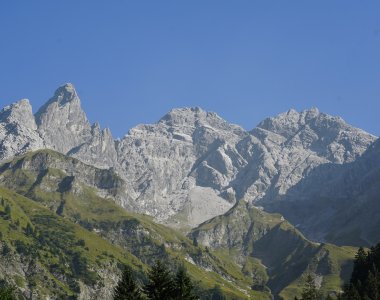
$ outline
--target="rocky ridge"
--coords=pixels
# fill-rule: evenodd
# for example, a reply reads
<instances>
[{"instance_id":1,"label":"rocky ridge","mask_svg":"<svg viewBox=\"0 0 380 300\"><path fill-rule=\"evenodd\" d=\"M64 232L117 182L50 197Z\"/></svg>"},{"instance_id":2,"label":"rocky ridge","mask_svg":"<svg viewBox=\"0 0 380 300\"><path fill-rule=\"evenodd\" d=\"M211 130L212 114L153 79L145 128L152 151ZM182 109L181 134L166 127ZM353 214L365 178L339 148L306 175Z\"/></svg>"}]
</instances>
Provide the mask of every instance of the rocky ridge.
<instances>
[{"instance_id":1,"label":"rocky ridge","mask_svg":"<svg viewBox=\"0 0 380 300\"><path fill-rule=\"evenodd\" d=\"M136 211L154 216L159 221L178 227L193 227L215 216L226 212L241 198L254 205L265 205L281 200L288 191L306 177L318 166L329 164L339 165L353 162L375 141L376 137L349 125L340 118L331 116L312 109L299 112L293 110L265 120L249 132L236 125L230 124L214 113L207 112L199 108L174 109L154 124L135 126L119 141L114 140L109 129L101 130L98 124L91 125L81 107L79 98L72 84L66 84L58 89L50 100L33 117L29 103L22 101L3 109L0 115L0 135L3 139L0 153L2 160L33 150L49 148L77 158L90 165L114 170L125 182L125 190L129 193L122 205L135 207ZM26 107L19 110L18 106ZM13 117L7 118L7 113ZM24 113L22 118L16 118Z\"/></svg>"},{"instance_id":2,"label":"rocky ridge","mask_svg":"<svg viewBox=\"0 0 380 300\"><path fill-rule=\"evenodd\" d=\"M295 185L285 194L280 197L280 201L268 202L266 208L270 211L276 211L281 213L307 235L315 240L332 242L339 245L371 246L377 243L380 237L379 227L380 223L380 208L379 204L380 184L380 142L376 141L357 159L350 163L338 165L334 164L327 164L321 165L311 171L309 175Z\"/></svg>"},{"instance_id":3,"label":"rocky ridge","mask_svg":"<svg viewBox=\"0 0 380 300\"><path fill-rule=\"evenodd\" d=\"M10 159L17 155L23 154L29 151L45 147L45 144L43 140L40 136L37 130L37 126L32 112L32 108L28 100L24 99L5 107L0 112L0 161L2 161Z\"/></svg>"}]
</instances>

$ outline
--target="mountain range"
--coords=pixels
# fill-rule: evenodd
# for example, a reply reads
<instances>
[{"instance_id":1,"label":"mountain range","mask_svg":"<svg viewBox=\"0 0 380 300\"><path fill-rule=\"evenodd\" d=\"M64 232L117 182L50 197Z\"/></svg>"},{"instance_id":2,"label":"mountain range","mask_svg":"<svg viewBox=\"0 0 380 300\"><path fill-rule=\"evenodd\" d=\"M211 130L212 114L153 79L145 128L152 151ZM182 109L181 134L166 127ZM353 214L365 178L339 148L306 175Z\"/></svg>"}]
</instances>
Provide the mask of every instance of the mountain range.
<instances>
[{"instance_id":1,"label":"mountain range","mask_svg":"<svg viewBox=\"0 0 380 300\"><path fill-rule=\"evenodd\" d=\"M346 123L343 119L325 114L314 108L300 112L293 110L266 119L249 131L224 120L215 113L205 111L198 107L173 109L154 124L140 125L133 128L121 139L114 139L109 129L101 129L99 124L90 124L73 85L65 84L34 114L29 101L24 99L0 110L0 184L6 193L14 193L45 208L54 215L65 217L67 222L81 225L83 230L94 231L110 244L125 249L134 256L142 267L158 256L143 254L137 250L153 226L160 228L157 240L165 244L170 229L190 246L182 247L181 259L216 274L215 281L222 282L228 291L228 280L240 286L240 293L247 295L253 290L264 298L268 295L290 299L300 291L300 284L308 271L319 275L321 288L326 292L335 291L347 276L355 248L344 246L370 246L380 240L379 188L380 172L380 146L377 137ZM121 221L127 212L139 220L146 220L140 229L121 230ZM200 259L191 254L194 250L191 241L195 241L208 249L208 258ZM116 222L112 213L105 213L104 204L120 218ZM91 206L98 207L99 212L85 213ZM221 271L223 263L231 265L227 272ZM132 236L135 244L125 242ZM171 244L169 252L178 246ZM55 273L50 271L49 276L56 277ZM21 206L15 199L14 206Z\"/></svg>"}]
</instances>

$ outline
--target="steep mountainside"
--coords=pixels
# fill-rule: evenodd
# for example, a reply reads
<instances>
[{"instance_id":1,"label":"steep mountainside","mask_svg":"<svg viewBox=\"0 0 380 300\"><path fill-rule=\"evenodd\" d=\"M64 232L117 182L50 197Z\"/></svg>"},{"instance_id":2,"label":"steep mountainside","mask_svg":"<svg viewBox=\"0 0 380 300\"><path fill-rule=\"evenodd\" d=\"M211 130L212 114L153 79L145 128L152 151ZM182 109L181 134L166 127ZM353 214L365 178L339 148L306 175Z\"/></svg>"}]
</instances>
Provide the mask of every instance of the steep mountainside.
<instances>
[{"instance_id":1,"label":"steep mountainside","mask_svg":"<svg viewBox=\"0 0 380 300\"><path fill-rule=\"evenodd\" d=\"M370 246L376 244L380 239L380 156L380 141L376 141L363 155L352 163L341 165L327 164L314 169L309 175L289 190L287 194L283 195L281 201L266 204L266 209L283 213L291 222L295 224L310 237L320 240L324 240L343 245Z\"/></svg>"},{"instance_id":2,"label":"steep mountainside","mask_svg":"<svg viewBox=\"0 0 380 300\"><path fill-rule=\"evenodd\" d=\"M250 208L246 202L240 201L226 214L215 218L201 225L190 233L190 237L197 240L200 244L209 247L218 253L222 253L242 266L242 270L249 276L253 278L253 287L258 290L269 291L278 299L293 299L295 295L300 296L306 276L315 273L316 281L325 295L339 291L343 283L348 279L352 269L352 262L356 249L348 247L339 247L328 244L320 244L309 241L295 228L280 215L276 214L269 214L254 207Z\"/></svg>"},{"instance_id":3,"label":"steep mountainside","mask_svg":"<svg viewBox=\"0 0 380 300\"><path fill-rule=\"evenodd\" d=\"M120 272L119 268L121 263L128 265L141 272L145 265L130 253L108 243L97 235L53 213L38 203L6 189L0 187L0 232L1 236L0 243L0 268L3 279L17 287L17 293L25 298L19 299L78 299L74 296L79 296L79 299L93 299L97 297L108 300L112 292L112 288L117 282Z\"/></svg>"},{"instance_id":4,"label":"steep mountainside","mask_svg":"<svg viewBox=\"0 0 380 300\"><path fill-rule=\"evenodd\" d=\"M232 184L233 188L238 191L239 198L245 197L247 201L263 203L275 200L279 196L285 194L289 188L293 186L303 178L307 177L310 171L317 166L328 163L340 164L350 162L360 156L375 139L375 137L346 123L340 118L321 113L316 108L299 113L291 110L276 117L267 119L260 123L257 128L251 131L251 135L241 143L243 149L247 152L242 156L248 158L248 163Z\"/></svg>"},{"instance_id":5,"label":"steep mountainside","mask_svg":"<svg viewBox=\"0 0 380 300\"><path fill-rule=\"evenodd\" d=\"M351 162L361 155L376 138L368 133L347 124L340 118L321 113L316 108L299 113L291 110L276 117L266 119L250 132L227 122L214 113L206 112L199 108L174 109L155 124L138 126L132 129L119 141L114 141L108 129L101 130L98 124L91 125L80 106L80 101L72 84L66 84L58 89L53 97L32 117L30 105L25 100L4 109L0 114L0 135L2 139L0 159L5 160L32 150L49 148L77 158L86 163L101 168L112 168L124 181L125 199L119 202L127 208L154 216L156 220L178 228L188 229L227 211L240 199L263 206L283 198L287 191L307 176L316 167L327 164L342 164Z\"/></svg>"},{"instance_id":6,"label":"steep mountainside","mask_svg":"<svg viewBox=\"0 0 380 300\"><path fill-rule=\"evenodd\" d=\"M84 164L77 160L50 150L42 150L21 156L1 166L0 186L11 189L15 192L2 189L5 200L0 211L2 223L0 230L6 238L2 240L12 249L8 259L19 257L23 261L32 259L34 253L49 253L36 260L46 271L47 276L53 280L61 280L58 274L65 273L61 291L50 284L45 287L52 295L82 295L80 299L89 299L93 293L100 293L105 300L119 275L118 263L126 261L140 271L160 258L168 263L185 263L191 274L204 290L210 289L216 284L221 285L226 294L243 299L250 294L255 299L269 299L271 294L290 299L299 293L305 274L312 272L317 274L324 291L337 291L351 265L354 249L313 243L307 240L291 225L279 215L266 213L255 208L249 208L247 202L239 201L226 215L217 217L195 229L189 239L171 228L154 223L150 217L127 212L117 204L118 182L122 182L109 170L103 170ZM25 289L19 288L25 294L29 292L32 285L26 272L9 270L12 279L24 282ZM75 269L79 255L90 271L79 276ZM107 265L96 265L99 254L105 256ZM104 272L113 279L105 284L101 276ZM15 268L27 268L19 261L14 261ZM103 247L97 250L85 246L99 244ZM51 261L57 261L57 270L50 268ZM60 266L63 262L73 267L63 270ZM11 216L5 213L8 203L11 207ZM27 223L29 219L30 226L36 230L27 229ZM58 251L55 245L61 245L62 251ZM40 295L42 291L34 291Z\"/></svg>"},{"instance_id":7,"label":"steep mountainside","mask_svg":"<svg viewBox=\"0 0 380 300\"><path fill-rule=\"evenodd\" d=\"M245 299L249 294L259 299L269 299L269 293L251 290L249 277L245 276L239 267L228 259L201 246L193 245L193 241L174 230L155 223L150 217L129 213L118 205L112 197L113 187L108 186L104 170L97 170L101 175L91 176L97 172L94 167L87 166L86 177L82 177L83 166L74 173L68 166L74 164L78 167L83 163L50 150L44 150L34 153L30 153L2 166L1 185L10 188L18 193L0 187L0 218L1 246L7 254L0 261L0 267L8 275L7 280L16 284L25 298L30 292L39 299L71 299L70 296L77 296L81 299L93 299L95 294L101 299L108 299L119 276L121 263L132 265L138 274L159 259L172 266L184 263L193 279L197 282L202 290L206 291L218 284L230 298ZM12 262L12 268L7 268L8 262ZM100 194L109 195L104 199ZM50 279L43 283L44 278Z\"/></svg>"},{"instance_id":8,"label":"steep mountainside","mask_svg":"<svg viewBox=\"0 0 380 300\"><path fill-rule=\"evenodd\" d=\"M349 272L355 248L314 243L302 235L320 242L331 242L341 245L370 245L380 240L379 217L380 144L376 137L349 125L340 118L325 114L313 109L297 112L293 110L265 120L249 132L224 120L216 114L197 108L173 109L156 123L133 127L121 140L114 140L110 131L88 121L73 85L67 84L58 89L52 98L33 115L29 101L22 100L0 110L0 184L5 201L0 207L1 249L5 249L0 268L12 263L11 277L24 295L80 295L81 299L90 299L94 293L107 297L113 284L119 273L118 264L128 262L139 272L158 258L171 262L184 262L205 291L217 284L231 297L244 298L248 295L267 300L271 294L288 300L299 294L306 274L314 273L324 292L337 291ZM80 265L83 257L89 276L82 277L73 266ZM35 291L43 275L50 280L40 284L47 292ZM103 254L90 247L91 243L101 243ZM37 266L41 276L34 277L27 272ZM52 246L67 243L61 252ZM60 266L61 278L52 265ZM96 273L97 267L110 273ZM178 231L189 232L189 239ZM169 225L176 231L153 221ZM280 215L267 212L281 213L293 226ZM89 247L83 249L83 239ZM13 210L10 216L7 205Z\"/></svg>"},{"instance_id":9,"label":"steep mountainside","mask_svg":"<svg viewBox=\"0 0 380 300\"><path fill-rule=\"evenodd\" d=\"M50 100L43 106L39 110L35 116L38 127L38 131L45 142L48 148L58 151L65 154L69 153L74 156L80 156L85 162L89 162L96 166L103 167L109 167L114 166L116 159L116 155L114 143L112 136L108 129L101 131L98 124L91 126L84 112L81 107L80 100L72 84L66 84L58 89Z\"/></svg>"},{"instance_id":10,"label":"steep mountainside","mask_svg":"<svg viewBox=\"0 0 380 300\"><path fill-rule=\"evenodd\" d=\"M214 113L209 113L197 108L192 109L179 109L173 110L161 119L156 125L141 125L132 129L121 141L117 148L120 167L120 174L124 174L127 181L132 183L133 196L144 208L145 212L153 215L160 219L165 219L175 213L185 211L190 218L189 223L193 225L204 221L211 217L225 212L231 207L233 200L226 201L218 196L219 190L230 181L239 166L239 155L235 148L236 143L247 134L244 130L237 126L229 124ZM203 203L199 203L198 198L200 194L209 194ZM231 156L237 157L233 162L230 158Z\"/></svg>"},{"instance_id":11,"label":"steep mountainside","mask_svg":"<svg viewBox=\"0 0 380 300\"><path fill-rule=\"evenodd\" d=\"M39 135L37 131L37 126L32 112L32 108L28 100L24 99L4 108L0 112L0 161L6 160L12 158L16 155L20 155L32 150L41 149L45 147L45 144L43 140Z\"/></svg>"}]
</instances>

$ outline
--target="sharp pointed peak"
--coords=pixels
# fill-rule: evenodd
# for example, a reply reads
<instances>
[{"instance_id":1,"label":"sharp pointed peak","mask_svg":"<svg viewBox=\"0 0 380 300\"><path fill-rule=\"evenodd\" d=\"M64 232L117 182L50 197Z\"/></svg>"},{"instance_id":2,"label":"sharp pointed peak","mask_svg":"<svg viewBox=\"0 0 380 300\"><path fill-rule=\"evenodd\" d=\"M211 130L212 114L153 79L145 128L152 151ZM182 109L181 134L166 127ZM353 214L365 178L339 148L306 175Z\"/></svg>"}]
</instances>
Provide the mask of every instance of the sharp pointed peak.
<instances>
[{"instance_id":1,"label":"sharp pointed peak","mask_svg":"<svg viewBox=\"0 0 380 300\"><path fill-rule=\"evenodd\" d=\"M22 110L26 110L32 112L32 107L28 99L21 99L11 104L4 107L0 112L8 112Z\"/></svg>"},{"instance_id":2,"label":"sharp pointed peak","mask_svg":"<svg viewBox=\"0 0 380 300\"><path fill-rule=\"evenodd\" d=\"M29 99L23 98L25 99L21 99L19 100L14 104L21 106L31 106L30 103Z\"/></svg>"},{"instance_id":3,"label":"sharp pointed peak","mask_svg":"<svg viewBox=\"0 0 380 300\"><path fill-rule=\"evenodd\" d=\"M55 91L54 96L49 102L58 102L61 106L67 103L74 101L80 102L76 91L74 85L70 83L67 83L61 86Z\"/></svg>"},{"instance_id":4,"label":"sharp pointed peak","mask_svg":"<svg viewBox=\"0 0 380 300\"><path fill-rule=\"evenodd\" d=\"M35 119L34 118L31 105L28 99L22 99L5 107L0 111L0 121L15 122L19 124L23 124L27 127L31 129L36 129Z\"/></svg>"},{"instance_id":5,"label":"sharp pointed peak","mask_svg":"<svg viewBox=\"0 0 380 300\"><path fill-rule=\"evenodd\" d=\"M36 114L37 119L38 119L40 115L44 113L51 105L56 105L59 107L63 107L67 105L73 105L78 109L76 110L81 110L81 103L74 86L72 83L65 83L65 84L61 86L56 89L52 98L51 98L41 107L40 108Z\"/></svg>"}]
</instances>

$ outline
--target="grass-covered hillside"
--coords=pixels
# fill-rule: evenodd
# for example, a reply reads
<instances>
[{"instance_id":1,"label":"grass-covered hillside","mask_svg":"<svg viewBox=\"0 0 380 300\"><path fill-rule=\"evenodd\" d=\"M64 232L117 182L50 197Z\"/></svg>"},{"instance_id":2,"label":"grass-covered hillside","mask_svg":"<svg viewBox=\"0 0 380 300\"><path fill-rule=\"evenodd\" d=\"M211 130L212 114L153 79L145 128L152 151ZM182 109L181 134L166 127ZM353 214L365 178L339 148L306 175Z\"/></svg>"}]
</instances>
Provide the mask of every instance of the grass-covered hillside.
<instances>
[{"instance_id":1,"label":"grass-covered hillside","mask_svg":"<svg viewBox=\"0 0 380 300\"><path fill-rule=\"evenodd\" d=\"M244 201L240 201L227 213L204 223L192 231L190 235L200 243L209 247L218 253L222 253L242 266L242 270L254 280L253 285L255 289L269 291L274 295L286 299L291 299L301 294L307 275L314 274L324 294L340 291L345 280L348 280L352 267L352 262L356 249L352 247L339 247L329 244L320 244L309 241L293 226L280 215L267 213L254 207L249 207Z\"/></svg>"},{"instance_id":2,"label":"grass-covered hillside","mask_svg":"<svg viewBox=\"0 0 380 300\"><path fill-rule=\"evenodd\" d=\"M243 200L227 213L202 224L187 237L175 230L154 222L151 217L128 212L118 205L122 192L120 178L110 170L100 170L50 150L44 150L27 154L0 166L0 196L3 200L0 204L0 216L1 248L4 254L0 261L0 265L7 280L18 286L19 292L26 296L32 292L40 298L47 294L58 299L79 297L83 299L92 299L94 294L100 299L109 299L113 287L117 281L123 264L130 265L143 281L143 272L159 258L172 268L183 263L200 289L205 292L219 286L229 299L270 299L271 294L284 299L292 299L301 292L306 276L310 273L315 273L324 292L337 291L349 275L355 249L315 243L309 241L296 229L279 215L266 213L256 208L249 208Z\"/></svg>"},{"instance_id":3,"label":"grass-covered hillside","mask_svg":"<svg viewBox=\"0 0 380 300\"><path fill-rule=\"evenodd\" d=\"M121 264L128 264L137 271L142 271L146 266L138 259L129 252L106 241L96 234L50 211L40 204L11 191L0 187L0 225L1 245L0 272L8 283L16 285L19 293L26 297L33 294L35 299L43 299L48 296L58 299L75 299L75 295L86 294L91 298L95 295L99 295L105 299L110 296L110 287L116 283Z\"/></svg>"},{"instance_id":4,"label":"grass-covered hillside","mask_svg":"<svg viewBox=\"0 0 380 300\"><path fill-rule=\"evenodd\" d=\"M146 269L157 259L163 260L173 267L179 264L185 264L191 276L201 290L207 291L218 285L229 298L244 299L251 297L258 299L269 299L269 293L252 291L250 278L244 275L240 267L222 255L200 245L176 231L156 223L149 217L127 212L117 204L112 196L104 197L104 192L97 186L75 175L66 166L73 163L73 159L51 151L38 151L24 156L6 164L1 167L0 183L3 187L0 194L4 201L1 218L2 246L9 250L8 259L14 259L18 269L24 269L17 273L12 268L8 271L10 281L16 284L24 296L33 291L41 297L45 294L53 295L58 299L80 295L88 300L95 294L104 299L108 299L118 278L122 264L131 265L138 273ZM35 279L36 283L30 282L31 278L25 270L25 261L32 261L43 269ZM10 214L4 213L7 206L12 210ZM6 268L6 261L0 261L1 267ZM36 162L41 162L40 167L36 168ZM52 280L43 282L45 277Z\"/></svg>"}]
</instances>

